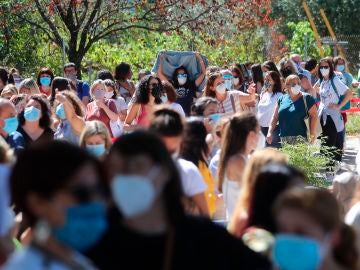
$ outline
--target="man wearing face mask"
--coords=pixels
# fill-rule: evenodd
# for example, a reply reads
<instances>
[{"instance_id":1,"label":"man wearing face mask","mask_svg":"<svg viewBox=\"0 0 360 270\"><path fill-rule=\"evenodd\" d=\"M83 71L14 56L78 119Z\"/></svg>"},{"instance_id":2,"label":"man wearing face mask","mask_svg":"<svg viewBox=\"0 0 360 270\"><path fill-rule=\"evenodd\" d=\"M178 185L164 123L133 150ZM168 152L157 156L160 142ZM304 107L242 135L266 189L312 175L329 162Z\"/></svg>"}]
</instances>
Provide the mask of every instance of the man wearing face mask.
<instances>
[{"instance_id":1,"label":"man wearing face mask","mask_svg":"<svg viewBox=\"0 0 360 270\"><path fill-rule=\"evenodd\" d=\"M5 140L10 147L15 150L15 153L19 153L20 151L24 149L24 141L22 135L16 131L19 125L17 114L15 107L11 102L6 99L0 98L0 134Z\"/></svg>"},{"instance_id":2,"label":"man wearing face mask","mask_svg":"<svg viewBox=\"0 0 360 270\"><path fill-rule=\"evenodd\" d=\"M85 106L89 103L90 99L90 92L89 94L90 89L89 85L85 81L79 80L77 78L77 72L76 65L73 63L68 63L64 66L63 70L64 72L64 76L72 81L76 86L77 96L78 94L79 99L83 102Z\"/></svg>"},{"instance_id":3,"label":"man wearing face mask","mask_svg":"<svg viewBox=\"0 0 360 270\"><path fill-rule=\"evenodd\" d=\"M206 72L206 68L204 60L198 52L195 52L195 56L197 60L201 67L201 72L197 78L193 82L190 78L190 74L184 66L181 66L175 69L173 73L172 82L175 88L178 99L175 101L181 105L186 115L189 116L191 111L191 105L196 97L200 96L201 91L197 91L198 88L204 80ZM158 71L158 75L161 81L170 81L164 74L163 67L163 63L165 56L161 55L160 59L160 63Z\"/></svg>"}]
</instances>

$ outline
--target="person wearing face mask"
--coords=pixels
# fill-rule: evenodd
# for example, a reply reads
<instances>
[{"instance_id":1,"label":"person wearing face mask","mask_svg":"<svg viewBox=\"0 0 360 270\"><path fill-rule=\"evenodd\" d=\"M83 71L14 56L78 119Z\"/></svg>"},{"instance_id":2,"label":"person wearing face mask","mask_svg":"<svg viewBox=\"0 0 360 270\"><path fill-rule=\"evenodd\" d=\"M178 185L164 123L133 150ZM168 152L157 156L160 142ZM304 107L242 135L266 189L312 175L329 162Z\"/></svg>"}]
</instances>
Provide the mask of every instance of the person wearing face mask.
<instances>
[{"instance_id":1,"label":"person wearing face mask","mask_svg":"<svg viewBox=\"0 0 360 270\"><path fill-rule=\"evenodd\" d=\"M243 113L234 115L226 125L224 133L222 136L221 153L218 168L218 190L223 194L226 210L226 219L228 220L232 215L240 193L242 178L245 166L248 160L248 156L256 149L260 135L260 127L255 115L249 112L245 112Z\"/></svg>"},{"instance_id":2,"label":"person wearing face mask","mask_svg":"<svg viewBox=\"0 0 360 270\"><path fill-rule=\"evenodd\" d=\"M224 79L220 73L212 73L207 79L207 80L203 96L208 97L212 97L216 99L219 103L219 113L223 114L223 116L230 116L237 112L241 112L245 106L245 103L255 101L256 97L255 92L255 85L251 85L247 90L249 94L243 93L239 91L235 90L230 91L226 91L226 87L224 83Z\"/></svg>"},{"instance_id":3,"label":"person wearing face mask","mask_svg":"<svg viewBox=\"0 0 360 270\"><path fill-rule=\"evenodd\" d=\"M201 67L201 72L193 82L190 78L190 74L184 66L179 67L174 70L173 75L171 79L171 82L176 90L177 98L176 102L181 105L186 115L189 116L191 111L191 105L196 97L201 94L201 89L198 89L205 77L206 71L206 66L204 61L200 54L196 51L195 56ZM164 74L163 67L164 57L165 57L163 53L160 58L160 63L158 73L159 78L163 81L170 81Z\"/></svg>"},{"instance_id":4,"label":"person wearing face mask","mask_svg":"<svg viewBox=\"0 0 360 270\"><path fill-rule=\"evenodd\" d=\"M172 156L177 167L178 167L180 175L182 187L184 194L184 206L187 213L194 215L199 215L209 217L209 211L206 200L205 193L207 187L199 170L195 164L179 157L179 152L181 144L183 140L184 126L183 121L178 113L170 108L164 107L165 108L160 108L154 111L149 130L160 136L161 139L164 143L168 151Z\"/></svg>"},{"instance_id":5,"label":"person wearing face mask","mask_svg":"<svg viewBox=\"0 0 360 270\"><path fill-rule=\"evenodd\" d=\"M260 96L257 115L261 129L261 131L266 138L269 128L271 117L274 111L279 98L282 97L282 86L281 79L278 73L274 71L269 71L265 77L264 88ZM266 146L272 146L270 147L280 148L279 126L277 124L272 134L273 135L273 139L271 144L266 142Z\"/></svg>"},{"instance_id":6,"label":"person wearing face mask","mask_svg":"<svg viewBox=\"0 0 360 270\"><path fill-rule=\"evenodd\" d=\"M82 132L80 136L80 140L79 144L81 148L86 149L90 153L101 160L104 160L111 147L112 143L109 131L105 125L102 122L94 120L96 121L91 121L87 122L85 127Z\"/></svg>"},{"instance_id":7,"label":"person wearing face mask","mask_svg":"<svg viewBox=\"0 0 360 270\"><path fill-rule=\"evenodd\" d=\"M55 108L55 114L59 122L56 130L54 136L55 139L60 139L65 140L74 144L78 145L79 141L79 137L81 133L85 126L84 115L84 111L81 102L75 93L68 91L64 91L56 95L57 104Z\"/></svg>"},{"instance_id":8,"label":"person wearing face mask","mask_svg":"<svg viewBox=\"0 0 360 270\"><path fill-rule=\"evenodd\" d=\"M253 82L256 86L256 93L260 94L262 89L264 85L264 78L265 72L263 72L260 64L255 64L251 66L252 76L252 80Z\"/></svg>"},{"instance_id":9,"label":"person wearing face mask","mask_svg":"<svg viewBox=\"0 0 360 270\"><path fill-rule=\"evenodd\" d=\"M81 254L96 244L106 230L108 225L106 217L106 189L103 185L105 181L105 176L98 161L84 150L65 142L56 141L41 145L25 150L16 162L10 177L10 184L11 196L14 204L22 213L31 229L31 239L29 244L13 254L7 262L3 269L10 270L25 269L54 270L87 269L92 270L96 269L90 261ZM54 160L61 160L61 168L59 171L59 164ZM41 163L42 169L38 169Z\"/></svg>"},{"instance_id":10,"label":"person wearing face mask","mask_svg":"<svg viewBox=\"0 0 360 270\"><path fill-rule=\"evenodd\" d=\"M179 153L180 157L186 160L190 161L197 166L205 182L207 187L205 193L207 204L209 211L210 217L214 217L213 216L216 210L217 195L215 193L215 188L214 186L215 182L208 168L208 162L209 154L210 150L206 141L207 133L204 123L201 120L189 118L185 124L184 135L180 149Z\"/></svg>"},{"instance_id":11,"label":"person wearing face mask","mask_svg":"<svg viewBox=\"0 0 360 270\"><path fill-rule=\"evenodd\" d=\"M148 127L150 121L149 117L155 105L162 103L161 96L163 92L162 84L159 78L153 75L146 75L141 81L137 87L136 93L134 98L132 102L130 102L129 107L128 114L125 120L125 129L132 125L134 128L141 127Z\"/></svg>"},{"instance_id":12,"label":"person wearing face mask","mask_svg":"<svg viewBox=\"0 0 360 270\"><path fill-rule=\"evenodd\" d=\"M127 114L128 106L123 97L117 95L116 89L116 85L114 81L110 79L105 79L104 81L106 88L105 98L109 99L113 99L115 102L117 109L119 113L119 118L122 123L125 119Z\"/></svg>"},{"instance_id":13,"label":"person wearing face mask","mask_svg":"<svg viewBox=\"0 0 360 270\"><path fill-rule=\"evenodd\" d=\"M272 252L272 258L277 269L296 270L303 270L307 269L322 270L353 270L358 269L358 255L355 244L355 235L349 226L345 225L340 218L339 208L335 197L326 190L320 189L306 189L296 188L286 192L280 196L275 205L274 218L275 216L277 227L277 233Z\"/></svg>"},{"instance_id":14,"label":"person wearing face mask","mask_svg":"<svg viewBox=\"0 0 360 270\"><path fill-rule=\"evenodd\" d=\"M91 86L90 91L91 96L93 101L88 104L86 108L86 113L85 120L90 121L97 120L102 122L106 125L110 132L112 137L113 136L110 125L110 121L118 121L118 113L115 102L111 99L107 99L105 96L106 92L106 87L103 80L95 80Z\"/></svg>"},{"instance_id":15,"label":"person wearing face mask","mask_svg":"<svg viewBox=\"0 0 360 270\"><path fill-rule=\"evenodd\" d=\"M270 269L269 263L261 256L251 251L241 242L231 237L224 228L216 225L206 218L186 216L181 202L182 194L179 174L176 166L166 148L159 138L151 133L143 131L137 131L124 135L116 141L110 151L107 169L112 180L110 184L114 205L109 214L109 228L101 240L95 247L86 253L100 269L176 269Z\"/></svg>"},{"instance_id":16,"label":"person wearing face mask","mask_svg":"<svg viewBox=\"0 0 360 270\"><path fill-rule=\"evenodd\" d=\"M173 109L178 112L181 116L185 118L186 116L184 111L181 105L177 103L176 102L177 97L175 88L174 87L170 82L166 81L162 81L163 91L163 95L161 96L162 102L163 104L167 104Z\"/></svg>"},{"instance_id":17,"label":"person wearing face mask","mask_svg":"<svg viewBox=\"0 0 360 270\"><path fill-rule=\"evenodd\" d=\"M299 71L298 70L297 65L290 59L286 57L285 57L280 60L278 66L279 66L278 70L279 69L283 79L285 79L290 75L297 75Z\"/></svg>"},{"instance_id":18,"label":"person wearing face mask","mask_svg":"<svg viewBox=\"0 0 360 270\"><path fill-rule=\"evenodd\" d=\"M80 80L76 77L78 72L75 64L73 63L68 63L66 64L65 64L63 69L64 73L64 77L68 79L73 83L78 96L85 106L89 103L90 99L90 88L87 82Z\"/></svg>"},{"instance_id":19,"label":"person wearing face mask","mask_svg":"<svg viewBox=\"0 0 360 270\"><path fill-rule=\"evenodd\" d=\"M244 77L244 76L240 68L239 69L239 65L232 65L230 69L231 72L233 77L232 80L233 89L236 90L243 91L241 92L246 92L247 88L248 88L248 84Z\"/></svg>"},{"instance_id":20,"label":"person wearing face mask","mask_svg":"<svg viewBox=\"0 0 360 270\"><path fill-rule=\"evenodd\" d=\"M19 122L19 126L17 130L22 136L24 141L24 147L26 148L32 144L36 142L46 142L50 141L54 139L54 132L51 128L52 121L51 120L51 112L49 104L47 100L41 96L35 95L31 96L28 96L25 108L18 116Z\"/></svg>"},{"instance_id":21,"label":"person wearing face mask","mask_svg":"<svg viewBox=\"0 0 360 270\"><path fill-rule=\"evenodd\" d=\"M14 105L9 101L0 97L0 134L9 146L9 147L13 149L17 155L24 147L24 142L23 137L17 130L19 123L16 110Z\"/></svg>"},{"instance_id":22,"label":"person wearing face mask","mask_svg":"<svg viewBox=\"0 0 360 270\"><path fill-rule=\"evenodd\" d=\"M278 123L279 127L279 133L282 143L295 143L310 140L311 143L315 141L316 137L317 121L317 110L314 98L307 94L301 92L300 78L296 75L289 75L285 81L286 94L279 98L276 105L270 122L266 140L268 144L271 144L273 140L273 133ZM310 138L307 138L307 127L304 121L308 117L309 119Z\"/></svg>"},{"instance_id":23,"label":"person wearing face mask","mask_svg":"<svg viewBox=\"0 0 360 270\"><path fill-rule=\"evenodd\" d=\"M47 97L49 97L51 94L51 84L54 78L54 75L51 69L45 67L41 69L40 70L37 77L37 83L39 86L40 92L46 96Z\"/></svg>"},{"instance_id":24,"label":"person wearing face mask","mask_svg":"<svg viewBox=\"0 0 360 270\"><path fill-rule=\"evenodd\" d=\"M336 150L331 150L332 160L333 160L329 165L328 170L332 171L336 161L342 161L342 152L344 144L344 121L341 112L343 107L352 98L352 92L346 85L341 82L334 72L333 64L331 58L324 58L320 60L319 67L319 79L320 87L319 85L320 102L318 115L320 119L320 123L322 127L322 135L324 138L322 144L329 147L334 147Z\"/></svg>"},{"instance_id":25,"label":"person wearing face mask","mask_svg":"<svg viewBox=\"0 0 360 270\"><path fill-rule=\"evenodd\" d=\"M131 67L128 63L122 62L116 66L114 74L114 78L116 83L119 94L125 100L126 104L129 104L131 100L135 93L136 88L134 84L131 80L131 79L133 75Z\"/></svg>"}]
</instances>

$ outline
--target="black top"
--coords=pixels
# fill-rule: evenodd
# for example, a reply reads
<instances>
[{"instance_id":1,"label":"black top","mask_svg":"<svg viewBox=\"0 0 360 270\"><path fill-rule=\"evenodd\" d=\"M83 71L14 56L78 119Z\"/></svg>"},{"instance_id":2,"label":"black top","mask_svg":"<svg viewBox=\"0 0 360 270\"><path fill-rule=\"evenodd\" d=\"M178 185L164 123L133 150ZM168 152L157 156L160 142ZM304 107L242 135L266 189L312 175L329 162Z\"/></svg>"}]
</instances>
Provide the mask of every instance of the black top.
<instances>
[{"instance_id":1,"label":"black top","mask_svg":"<svg viewBox=\"0 0 360 270\"><path fill-rule=\"evenodd\" d=\"M22 135L24 144L24 148L26 148L31 145L31 144L36 142L39 143L50 141L54 139L54 131L50 128L45 128L43 132L39 138L34 141L26 132L21 126L19 126L17 132L21 134Z\"/></svg>"},{"instance_id":2,"label":"black top","mask_svg":"<svg viewBox=\"0 0 360 270\"><path fill-rule=\"evenodd\" d=\"M196 99L196 87L195 83L191 81L183 86L178 86L176 89L177 98L176 103L180 104L182 107L186 115L189 116L191 112L191 106L194 100L195 97Z\"/></svg>"},{"instance_id":3,"label":"black top","mask_svg":"<svg viewBox=\"0 0 360 270\"><path fill-rule=\"evenodd\" d=\"M175 226L174 230L173 252L171 257L169 254L165 255L172 258L170 269L194 269L198 270L203 269L272 269L267 259L255 253L246 247L243 242L233 237L223 228L217 225L213 224L210 220L192 217L186 217L184 220ZM109 217L109 226L108 230L98 244L87 252L88 257L101 269L163 269L165 252L165 248L168 238L168 233L157 235L143 235L131 230L123 225L119 214L116 210L111 210Z\"/></svg>"}]
</instances>

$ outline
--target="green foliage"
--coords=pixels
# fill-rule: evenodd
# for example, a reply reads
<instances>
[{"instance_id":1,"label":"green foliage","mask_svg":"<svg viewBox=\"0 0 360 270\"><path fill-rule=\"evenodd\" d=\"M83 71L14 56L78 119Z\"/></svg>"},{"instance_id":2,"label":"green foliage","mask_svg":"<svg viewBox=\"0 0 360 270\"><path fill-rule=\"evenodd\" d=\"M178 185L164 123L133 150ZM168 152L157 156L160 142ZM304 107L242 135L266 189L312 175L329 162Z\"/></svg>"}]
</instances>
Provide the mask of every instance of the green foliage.
<instances>
[{"instance_id":1,"label":"green foliage","mask_svg":"<svg viewBox=\"0 0 360 270\"><path fill-rule=\"evenodd\" d=\"M83 63L83 67L87 64L92 66L88 71L87 77L95 78L92 72L104 68L113 71L116 65L123 61L132 65L134 73L140 69L145 68L150 70L154 63L157 53L161 50L194 51L199 51L208 58L210 64L222 66L231 64L235 62L241 62L250 61L259 62L263 60L262 53L263 43L263 39L259 31L255 30L244 32L223 40L213 40L209 37L197 35L185 29L180 33L175 32L169 33L164 33L137 31L126 32L120 36L114 36L109 39L100 41L92 46L87 54Z\"/></svg>"},{"instance_id":2,"label":"green foliage","mask_svg":"<svg viewBox=\"0 0 360 270\"><path fill-rule=\"evenodd\" d=\"M318 59L320 58L320 52L318 47L317 47L315 38L309 22L307 21L299 21L298 23L292 22L287 23L288 28L291 34L291 38L285 44L290 47L290 51L293 53L297 53L305 56L305 42L307 45L307 54L309 58L313 58ZM331 50L329 46L323 46L324 50L324 56L331 56Z\"/></svg>"},{"instance_id":3,"label":"green foliage","mask_svg":"<svg viewBox=\"0 0 360 270\"><path fill-rule=\"evenodd\" d=\"M360 118L358 114L350 114L346 115L348 116L346 127L346 130L347 134L352 135L359 135L360 133Z\"/></svg>"},{"instance_id":4,"label":"green foliage","mask_svg":"<svg viewBox=\"0 0 360 270\"><path fill-rule=\"evenodd\" d=\"M281 149L281 151L289 156L289 164L294 166L298 168L304 172L307 178L307 185L315 186L320 187L326 187L329 185L322 176L322 174L325 170L331 159L329 157L326 153L320 155L320 146L316 144L300 143L295 144L284 144ZM322 151L329 153L332 149L330 148L324 149L326 148L322 147Z\"/></svg>"}]
</instances>

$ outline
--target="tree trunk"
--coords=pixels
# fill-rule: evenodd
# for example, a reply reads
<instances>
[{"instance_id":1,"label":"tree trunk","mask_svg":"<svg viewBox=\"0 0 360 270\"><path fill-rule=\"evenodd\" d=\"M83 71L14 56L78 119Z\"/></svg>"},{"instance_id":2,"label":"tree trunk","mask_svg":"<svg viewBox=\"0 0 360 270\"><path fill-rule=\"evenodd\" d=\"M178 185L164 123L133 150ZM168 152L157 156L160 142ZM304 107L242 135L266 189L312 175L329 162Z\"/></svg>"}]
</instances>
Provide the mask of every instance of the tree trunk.
<instances>
[{"instance_id":1,"label":"tree trunk","mask_svg":"<svg viewBox=\"0 0 360 270\"><path fill-rule=\"evenodd\" d=\"M85 54L81 53L78 53L75 49L71 48L69 48L68 53L67 51L68 57L69 62L73 62L75 65L78 72L77 75L77 76L80 81L82 77L81 68L81 63L83 59Z\"/></svg>"}]
</instances>

